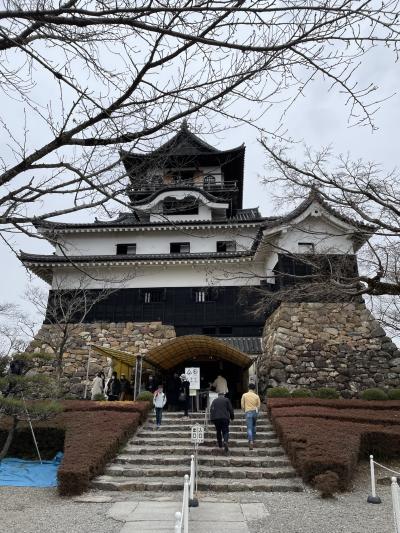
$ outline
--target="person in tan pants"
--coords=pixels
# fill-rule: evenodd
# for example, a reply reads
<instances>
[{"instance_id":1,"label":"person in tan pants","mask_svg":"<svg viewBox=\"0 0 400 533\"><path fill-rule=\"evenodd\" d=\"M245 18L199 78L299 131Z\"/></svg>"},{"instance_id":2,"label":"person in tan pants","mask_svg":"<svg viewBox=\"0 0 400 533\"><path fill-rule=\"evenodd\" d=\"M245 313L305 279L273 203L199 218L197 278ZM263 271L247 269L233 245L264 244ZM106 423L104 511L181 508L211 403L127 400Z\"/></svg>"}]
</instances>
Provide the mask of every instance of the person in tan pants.
<instances>
[{"instance_id":1,"label":"person in tan pants","mask_svg":"<svg viewBox=\"0 0 400 533\"><path fill-rule=\"evenodd\" d=\"M255 392L255 383L250 383L248 392L243 394L241 400L241 406L245 413L247 429L247 433L249 444L249 449L252 450L254 446L254 442L256 435L256 427L257 419L261 403L259 396Z\"/></svg>"}]
</instances>

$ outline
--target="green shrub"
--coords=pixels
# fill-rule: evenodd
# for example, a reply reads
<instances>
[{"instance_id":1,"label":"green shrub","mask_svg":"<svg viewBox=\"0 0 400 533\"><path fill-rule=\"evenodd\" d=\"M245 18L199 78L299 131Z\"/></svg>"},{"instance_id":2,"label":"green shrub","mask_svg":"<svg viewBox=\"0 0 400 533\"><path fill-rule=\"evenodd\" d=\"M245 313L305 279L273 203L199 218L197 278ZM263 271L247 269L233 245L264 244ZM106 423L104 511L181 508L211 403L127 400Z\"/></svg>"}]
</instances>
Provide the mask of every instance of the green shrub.
<instances>
[{"instance_id":1,"label":"green shrub","mask_svg":"<svg viewBox=\"0 0 400 533\"><path fill-rule=\"evenodd\" d=\"M136 400L141 401L147 401L153 404L153 395L151 392L147 391L143 391L137 396Z\"/></svg>"},{"instance_id":2,"label":"green shrub","mask_svg":"<svg viewBox=\"0 0 400 533\"><path fill-rule=\"evenodd\" d=\"M95 395L94 396L93 400L96 401L103 401L107 400L107 397L103 394L101 393L99 393Z\"/></svg>"},{"instance_id":3,"label":"green shrub","mask_svg":"<svg viewBox=\"0 0 400 533\"><path fill-rule=\"evenodd\" d=\"M314 395L316 398L325 399L337 399L340 397L338 392L336 389L328 387L324 387L318 389L314 391Z\"/></svg>"},{"instance_id":4,"label":"green shrub","mask_svg":"<svg viewBox=\"0 0 400 533\"><path fill-rule=\"evenodd\" d=\"M335 493L339 491L339 477L337 473L329 470L318 475L314 476L313 482L317 490L319 490L322 498L328 498L332 497Z\"/></svg>"},{"instance_id":5,"label":"green shrub","mask_svg":"<svg viewBox=\"0 0 400 533\"><path fill-rule=\"evenodd\" d=\"M361 399L366 400L387 400L388 396L384 390L377 388L371 388L363 391L362 391L360 395Z\"/></svg>"},{"instance_id":6,"label":"green shrub","mask_svg":"<svg viewBox=\"0 0 400 533\"><path fill-rule=\"evenodd\" d=\"M389 399L392 400L400 400L400 389L389 389L387 393Z\"/></svg>"},{"instance_id":7,"label":"green shrub","mask_svg":"<svg viewBox=\"0 0 400 533\"><path fill-rule=\"evenodd\" d=\"M296 389L292 391L291 396L291 397L296 398L305 398L312 397L313 395L310 389Z\"/></svg>"},{"instance_id":8,"label":"green shrub","mask_svg":"<svg viewBox=\"0 0 400 533\"><path fill-rule=\"evenodd\" d=\"M269 398L273 398L278 397L276 398L284 397L288 397L290 396L290 392L287 388L283 387L272 387L274 388L269 388L267 391L267 397Z\"/></svg>"}]
</instances>

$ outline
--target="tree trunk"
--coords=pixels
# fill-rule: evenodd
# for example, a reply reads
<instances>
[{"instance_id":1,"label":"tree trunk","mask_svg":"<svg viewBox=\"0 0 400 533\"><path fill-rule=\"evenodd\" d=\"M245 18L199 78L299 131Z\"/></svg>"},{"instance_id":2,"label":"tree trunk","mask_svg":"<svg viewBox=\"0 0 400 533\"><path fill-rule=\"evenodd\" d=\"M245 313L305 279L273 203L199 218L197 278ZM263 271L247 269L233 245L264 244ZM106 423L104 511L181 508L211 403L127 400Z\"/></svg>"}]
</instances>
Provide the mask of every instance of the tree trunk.
<instances>
[{"instance_id":1,"label":"tree trunk","mask_svg":"<svg viewBox=\"0 0 400 533\"><path fill-rule=\"evenodd\" d=\"M15 432L18 422L17 416L13 416L12 419L12 425L10 429L9 430L6 440L0 453L0 460L4 459L6 456L11 445Z\"/></svg>"}]
</instances>

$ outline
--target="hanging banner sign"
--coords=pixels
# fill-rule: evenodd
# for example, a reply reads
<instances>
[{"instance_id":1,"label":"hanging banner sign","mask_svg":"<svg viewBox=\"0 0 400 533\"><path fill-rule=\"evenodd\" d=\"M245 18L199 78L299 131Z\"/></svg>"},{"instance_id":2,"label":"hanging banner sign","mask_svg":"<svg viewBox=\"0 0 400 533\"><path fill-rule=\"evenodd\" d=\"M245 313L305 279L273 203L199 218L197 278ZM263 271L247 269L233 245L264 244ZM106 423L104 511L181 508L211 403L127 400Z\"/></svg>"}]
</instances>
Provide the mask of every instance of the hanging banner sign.
<instances>
[{"instance_id":1,"label":"hanging banner sign","mask_svg":"<svg viewBox=\"0 0 400 533\"><path fill-rule=\"evenodd\" d=\"M200 389L200 368L198 367L188 367L190 368L185 368L185 374L190 384L189 388L192 389L196 389L196 390Z\"/></svg>"}]
</instances>

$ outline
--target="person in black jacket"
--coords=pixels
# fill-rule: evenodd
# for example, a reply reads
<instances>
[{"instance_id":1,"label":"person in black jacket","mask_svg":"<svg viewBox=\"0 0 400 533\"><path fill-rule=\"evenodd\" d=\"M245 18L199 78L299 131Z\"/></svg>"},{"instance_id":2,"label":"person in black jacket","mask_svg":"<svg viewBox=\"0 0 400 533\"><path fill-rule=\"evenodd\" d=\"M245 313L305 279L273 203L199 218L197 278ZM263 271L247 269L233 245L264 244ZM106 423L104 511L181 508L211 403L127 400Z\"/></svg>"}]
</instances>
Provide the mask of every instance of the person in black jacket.
<instances>
[{"instance_id":1,"label":"person in black jacket","mask_svg":"<svg viewBox=\"0 0 400 533\"><path fill-rule=\"evenodd\" d=\"M190 383L187 378L185 374L182 374L180 377L181 382L179 390L179 395L178 399L181 404L182 404L184 412L184 416L187 417L189 416L188 412L189 408L190 397L189 395Z\"/></svg>"},{"instance_id":2,"label":"person in black jacket","mask_svg":"<svg viewBox=\"0 0 400 533\"><path fill-rule=\"evenodd\" d=\"M121 391L121 386L120 381L117 376L117 372L113 372L111 378L108 383L106 392L109 401L114 401L119 400L119 398Z\"/></svg>"},{"instance_id":3,"label":"person in black jacket","mask_svg":"<svg viewBox=\"0 0 400 533\"><path fill-rule=\"evenodd\" d=\"M224 393L219 393L218 397L212 402L210 410L210 420L214 423L216 430L216 434L219 448L224 447L226 454L229 450L228 446L229 436L229 425L231 420L234 421L234 411L231 403L229 399L225 397Z\"/></svg>"}]
</instances>

